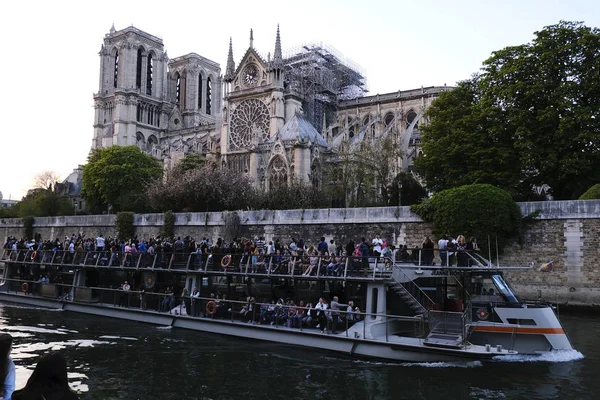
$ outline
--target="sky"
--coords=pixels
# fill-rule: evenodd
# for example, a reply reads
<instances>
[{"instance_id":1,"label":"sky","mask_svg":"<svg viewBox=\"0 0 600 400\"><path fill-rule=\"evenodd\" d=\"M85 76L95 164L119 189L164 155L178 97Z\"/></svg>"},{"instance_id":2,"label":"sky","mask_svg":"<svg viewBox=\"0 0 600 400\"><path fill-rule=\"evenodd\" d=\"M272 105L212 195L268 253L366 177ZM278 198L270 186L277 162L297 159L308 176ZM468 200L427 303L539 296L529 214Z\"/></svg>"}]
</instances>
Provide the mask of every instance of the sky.
<instances>
[{"instance_id":1,"label":"sky","mask_svg":"<svg viewBox=\"0 0 600 400\"><path fill-rule=\"evenodd\" d=\"M597 0L452 0L378 0L226 1L155 1L105 0L96 2L57 0L22 0L2 3L0 17L3 56L0 62L0 191L5 199L20 199L34 184L36 174L51 170L64 179L77 166L85 163L91 146L94 114L92 95L99 89L99 50L112 25L118 30L132 25L162 39L170 59L193 52L219 63L224 73L230 36L236 65L248 47L250 28L254 30L254 47L261 54L273 53L276 30L279 23L283 50L321 41L362 67L366 74L370 94L385 93L430 86L451 85L470 77L495 50L530 42L535 32L562 20L583 21L587 26L600 27L600 6Z\"/></svg>"}]
</instances>

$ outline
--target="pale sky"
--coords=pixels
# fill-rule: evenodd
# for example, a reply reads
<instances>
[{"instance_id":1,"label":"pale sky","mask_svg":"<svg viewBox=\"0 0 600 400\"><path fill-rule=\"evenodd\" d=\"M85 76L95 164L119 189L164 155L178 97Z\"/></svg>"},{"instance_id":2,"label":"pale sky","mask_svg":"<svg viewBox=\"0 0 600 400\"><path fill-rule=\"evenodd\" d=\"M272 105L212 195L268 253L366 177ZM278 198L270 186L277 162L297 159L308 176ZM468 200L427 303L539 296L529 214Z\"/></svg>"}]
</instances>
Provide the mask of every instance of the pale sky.
<instances>
[{"instance_id":1,"label":"pale sky","mask_svg":"<svg viewBox=\"0 0 600 400\"><path fill-rule=\"evenodd\" d=\"M495 0L417 0L239 1L153 1L104 0L100 1L33 0L3 2L0 8L0 32L2 39L0 130L0 190L5 198L20 199L33 184L35 175L43 171L54 171L64 178L78 165L86 162L93 134L93 93L99 91L99 49L112 24L119 30L131 25L161 38L170 58L194 52L219 63L224 73L230 35L232 40L236 66L249 44L249 29L254 29L254 46L262 55L273 51L277 24L280 25L283 50L312 42L324 42L365 69L371 95L445 84L452 85L478 71L482 63L494 50L531 41L534 32L561 20L582 21L589 26L600 27L600 6L597 0Z\"/></svg>"}]
</instances>

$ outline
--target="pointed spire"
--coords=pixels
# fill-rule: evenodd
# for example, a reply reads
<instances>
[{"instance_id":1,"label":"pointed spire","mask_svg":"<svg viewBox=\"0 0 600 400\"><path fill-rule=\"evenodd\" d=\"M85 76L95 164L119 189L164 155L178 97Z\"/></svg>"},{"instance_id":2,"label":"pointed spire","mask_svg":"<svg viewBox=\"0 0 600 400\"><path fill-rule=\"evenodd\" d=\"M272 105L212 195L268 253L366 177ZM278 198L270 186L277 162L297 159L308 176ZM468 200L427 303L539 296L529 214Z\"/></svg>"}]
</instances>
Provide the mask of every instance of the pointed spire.
<instances>
[{"instance_id":1,"label":"pointed spire","mask_svg":"<svg viewBox=\"0 0 600 400\"><path fill-rule=\"evenodd\" d=\"M273 59L273 67L276 68L282 68L283 66L281 43L280 35L279 24L277 26L277 30L275 47Z\"/></svg>"},{"instance_id":2,"label":"pointed spire","mask_svg":"<svg viewBox=\"0 0 600 400\"><path fill-rule=\"evenodd\" d=\"M230 37L229 49L227 61L225 77L224 77L226 81L231 81L235 72L235 65L233 57L232 42L232 38Z\"/></svg>"},{"instance_id":3,"label":"pointed spire","mask_svg":"<svg viewBox=\"0 0 600 400\"><path fill-rule=\"evenodd\" d=\"M109 34L111 34L115 33L116 29L115 31L114 23L113 23L111 28L109 32L111 33Z\"/></svg>"},{"instance_id":4,"label":"pointed spire","mask_svg":"<svg viewBox=\"0 0 600 400\"><path fill-rule=\"evenodd\" d=\"M251 27L250 32L250 48L253 48L253 30Z\"/></svg>"}]
</instances>

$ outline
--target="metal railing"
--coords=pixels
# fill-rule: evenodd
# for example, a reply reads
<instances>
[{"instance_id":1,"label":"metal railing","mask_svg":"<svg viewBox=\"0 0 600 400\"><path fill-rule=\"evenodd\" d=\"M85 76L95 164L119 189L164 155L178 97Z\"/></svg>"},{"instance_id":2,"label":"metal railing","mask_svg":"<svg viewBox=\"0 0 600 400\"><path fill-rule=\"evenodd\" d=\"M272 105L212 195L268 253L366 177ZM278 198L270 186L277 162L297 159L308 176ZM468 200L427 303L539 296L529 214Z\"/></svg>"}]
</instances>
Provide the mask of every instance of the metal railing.
<instances>
[{"instance_id":1,"label":"metal railing","mask_svg":"<svg viewBox=\"0 0 600 400\"><path fill-rule=\"evenodd\" d=\"M387 341L394 335L402 336L423 337L423 319L419 317L395 315L328 309L322 317L312 304L303 306L266 303L209 297L195 297L188 295L176 295L172 293L161 293L101 287L86 287L63 283L56 283L7 278L3 286L4 292L42 298L49 298L63 302L83 304L94 304L101 307L123 308L143 312L159 313L193 318L214 319L234 323L273 326L271 327L295 329L299 331L315 332L324 329L345 337ZM380 326L381 334L374 338L366 331L376 324ZM350 330L356 323L362 323L361 329ZM324 323L326 327L317 326Z\"/></svg>"},{"instance_id":2,"label":"metal railing","mask_svg":"<svg viewBox=\"0 0 600 400\"><path fill-rule=\"evenodd\" d=\"M335 279L362 278L369 277L373 279L384 278L391 273L392 259L388 257L330 256L295 256L214 253L202 254L178 252L166 253L96 251L40 250L8 250L4 249L0 258L0 262L36 265L105 268L117 268L125 270L154 269L182 272L215 272L219 273L287 277L314 276Z\"/></svg>"}]
</instances>

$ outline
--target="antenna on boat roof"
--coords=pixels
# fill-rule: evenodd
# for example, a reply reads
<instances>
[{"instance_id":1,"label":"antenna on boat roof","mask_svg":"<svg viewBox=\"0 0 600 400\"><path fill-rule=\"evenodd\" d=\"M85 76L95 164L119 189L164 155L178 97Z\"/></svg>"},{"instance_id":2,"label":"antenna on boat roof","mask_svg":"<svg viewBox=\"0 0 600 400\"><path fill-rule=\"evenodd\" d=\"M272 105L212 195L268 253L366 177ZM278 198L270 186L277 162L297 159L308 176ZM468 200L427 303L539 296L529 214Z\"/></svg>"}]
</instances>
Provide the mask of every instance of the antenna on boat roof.
<instances>
[{"instance_id":1,"label":"antenna on boat roof","mask_svg":"<svg viewBox=\"0 0 600 400\"><path fill-rule=\"evenodd\" d=\"M487 239L488 249L488 267L491 267L491 244L490 235L488 235L488 241Z\"/></svg>"},{"instance_id":2,"label":"antenna on boat roof","mask_svg":"<svg viewBox=\"0 0 600 400\"><path fill-rule=\"evenodd\" d=\"M499 261L499 254L498 243L498 239L496 235L496 255L497 259L496 266L498 267L500 266Z\"/></svg>"}]
</instances>

